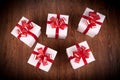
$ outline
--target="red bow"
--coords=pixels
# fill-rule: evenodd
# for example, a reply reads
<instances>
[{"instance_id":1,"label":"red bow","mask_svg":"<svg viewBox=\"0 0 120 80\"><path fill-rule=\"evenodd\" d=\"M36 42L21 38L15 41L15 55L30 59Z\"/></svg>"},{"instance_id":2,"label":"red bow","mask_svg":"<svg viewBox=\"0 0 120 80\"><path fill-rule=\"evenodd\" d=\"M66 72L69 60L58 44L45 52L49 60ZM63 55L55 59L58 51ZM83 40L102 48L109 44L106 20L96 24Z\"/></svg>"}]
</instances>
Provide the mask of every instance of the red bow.
<instances>
[{"instance_id":1,"label":"red bow","mask_svg":"<svg viewBox=\"0 0 120 80\"><path fill-rule=\"evenodd\" d=\"M83 46L79 46L77 43L76 45L77 51L73 51L73 56L70 56L69 58L70 60L74 58L75 58L75 62L78 63L79 63L80 59L82 58L85 65L87 64L86 58L89 58L89 53L87 52L90 52L90 49L87 49Z\"/></svg>"},{"instance_id":2,"label":"red bow","mask_svg":"<svg viewBox=\"0 0 120 80\"><path fill-rule=\"evenodd\" d=\"M100 16L95 12L89 12L88 16L89 14L89 17L84 15L82 17L86 19L87 19L87 21L88 25L86 29L83 33L86 34L90 28L94 28L92 27L96 26L96 23L100 25L102 25L102 23L95 20L99 20L100 18Z\"/></svg>"},{"instance_id":3,"label":"red bow","mask_svg":"<svg viewBox=\"0 0 120 80\"><path fill-rule=\"evenodd\" d=\"M56 28L56 36L54 37L58 38L59 34L59 28L63 30L69 25L65 23L65 18L60 18L60 16L61 15L57 14L57 17L51 17L49 22L48 20L47 23L51 25L52 28Z\"/></svg>"},{"instance_id":4,"label":"red bow","mask_svg":"<svg viewBox=\"0 0 120 80\"><path fill-rule=\"evenodd\" d=\"M19 35L17 36L19 40L21 37L27 37L28 34L32 36L35 40L37 40L37 36L31 32L30 31L33 27L32 23L31 22L31 21L26 22L26 20L22 20L21 23L21 25L17 24L16 26L20 29L17 30Z\"/></svg>"},{"instance_id":5,"label":"red bow","mask_svg":"<svg viewBox=\"0 0 120 80\"><path fill-rule=\"evenodd\" d=\"M45 49L39 48L36 50L39 52L33 51L32 53L36 55L36 60L39 60L37 64L36 65L37 68L40 68L38 67L42 64L41 63L45 66L48 65L48 61L52 63L53 61L54 60L50 59L50 54L47 53L46 55L46 53L47 47L43 48Z\"/></svg>"}]
</instances>

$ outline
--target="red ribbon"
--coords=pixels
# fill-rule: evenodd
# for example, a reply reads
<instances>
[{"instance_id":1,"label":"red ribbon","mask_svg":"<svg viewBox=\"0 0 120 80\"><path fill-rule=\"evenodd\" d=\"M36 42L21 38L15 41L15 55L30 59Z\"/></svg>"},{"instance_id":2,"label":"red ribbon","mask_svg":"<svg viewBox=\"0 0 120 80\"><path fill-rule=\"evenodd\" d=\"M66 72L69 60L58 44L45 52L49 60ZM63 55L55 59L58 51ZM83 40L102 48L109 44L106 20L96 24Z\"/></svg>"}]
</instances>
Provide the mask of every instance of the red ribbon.
<instances>
[{"instance_id":1,"label":"red ribbon","mask_svg":"<svg viewBox=\"0 0 120 80\"><path fill-rule=\"evenodd\" d=\"M56 28L56 33L55 38L57 39L59 35L59 29L65 30L64 29L69 25L65 23L65 18L60 18L60 14L57 14L57 17L51 17L49 22L48 20L47 23L48 24L50 24L52 28Z\"/></svg>"},{"instance_id":2,"label":"red ribbon","mask_svg":"<svg viewBox=\"0 0 120 80\"><path fill-rule=\"evenodd\" d=\"M75 58L75 62L78 63L79 63L80 59L82 58L83 61L86 66L87 63L86 58L89 58L89 53L87 52L90 52L90 49L87 49L83 46L79 46L79 44L76 44L77 51L73 51L73 56L70 56L69 59L70 60L74 58Z\"/></svg>"},{"instance_id":3,"label":"red ribbon","mask_svg":"<svg viewBox=\"0 0 120 80\"><path fill-rule=\"evenodd\" d=\"M17 30L19 35L16 37L19 39L22 37L27 37L28 33L30 35L36 40L38 39L36 35L29 31L30 30L34 27L33 26L31 22L32 21L28 21L28 23L26 20L22 20L21 23L23 24L19 25L20 24L15 25L20 29Z\"/></svg>"},{"instance_id":4,"label":"red ribbon","mask_svg":"<svg viewBox=\"0 0 120 80\"><path fill-rule=\"evenodd\" d=\"M87 27L83 33L84 34L86 34L90 28L93 28L93 26L96 26L96 23L100 25L102 25L102 22L95 21L97 20L101 19L100 18L99 14L98 16L96 12L89 12L89 17L84 15L82 17L86 19L87 19L88 23L89 23Z\"/></svg>"},{"instance_id":5,"label":"red ribbon","mask_svg":"<svg viewBox=\"0 0 120 80\"><path fill-rule=\"evenodd\" d=\"M53 62L52 58L51 60L50 58L50 54L47 53L46 55L46 51L48 47L44 46L46 47L44 49L40 48L37 49L38 52L34 51L32 53L36 55L36 60L39 60L37 64L36 65L37 68L40 68L38 67L42 64L41 63L45 66L49 63L47 61L51 62L52 64Z\"/></svg>"}]
</instances>

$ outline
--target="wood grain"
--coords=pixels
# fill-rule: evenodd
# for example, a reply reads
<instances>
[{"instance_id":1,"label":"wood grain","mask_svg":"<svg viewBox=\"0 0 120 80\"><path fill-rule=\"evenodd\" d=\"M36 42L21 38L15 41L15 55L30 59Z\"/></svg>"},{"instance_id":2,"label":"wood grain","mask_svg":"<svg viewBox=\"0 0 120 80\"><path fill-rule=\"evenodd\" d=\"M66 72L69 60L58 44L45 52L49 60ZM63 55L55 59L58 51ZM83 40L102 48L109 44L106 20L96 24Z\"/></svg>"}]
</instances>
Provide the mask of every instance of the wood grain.
<instances>
[{"instance_id":1,"label":"wood grain","mask_svg":"<svg viewBox=\"0 0 120 80\"><path fill-rule=\"evenodd\" d=\"M0 18L1 16L0 23L0 80L6 80L4 79L15 80L74 80L72 79L79 80L100 80L115 79L119 77L118 75L120 72L120 20L119 11L118 7L119 5L117 1L114 1L100 0L51 0L1 0L0 3ZM31 54L31 51L34 49L35 45L31 48L26 45L16 38L10 34L11 31L22 16L24 16L31 20L42 27L42 33L38 41L40 43L48 46L58 51L58 53L52 66L49 72L47 73L32 66L27 63L28 60ZM99 34L96 37L92 38L80 33L76 30L80 19L86 7L92 8L96 11L106 15L106 18L103 24ZM70 46L74 45L76 42L80 42L84 41L85 39L88 43L95 57L96 61L75 70L73 70L68 60L65 49ZM66 39L64 40L59 40L48 38L47 38L45 33L46 29L46 22L48 13L57 13L69 15L69 26L68 35Z\"/></svg>"}]
</instances>

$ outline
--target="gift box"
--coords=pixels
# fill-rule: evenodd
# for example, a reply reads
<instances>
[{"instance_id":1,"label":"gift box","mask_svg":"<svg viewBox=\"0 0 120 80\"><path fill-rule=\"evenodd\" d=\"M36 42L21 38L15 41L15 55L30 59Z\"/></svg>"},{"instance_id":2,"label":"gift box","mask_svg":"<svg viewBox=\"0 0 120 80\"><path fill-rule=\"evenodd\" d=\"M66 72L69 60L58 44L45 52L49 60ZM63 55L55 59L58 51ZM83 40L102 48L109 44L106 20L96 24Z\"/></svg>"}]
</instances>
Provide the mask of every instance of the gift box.
<instances>
[{"instance_id":1,"label":"gift box","mask_svg":"<svg viewBox=\"0 0 120 80\"><path fill-rule=\"evenodd\" d=\"M68 25L68 20L69 16L67 15L53 14L48 14L47 23L46 33L47 37L52 38L56 38L56 39L60 38L61 39L65 39L67 37Z\"/></svg>"},{"instance_id":2,"label":"gift box","mask_svg":"<svg viewBox=\"0 0 120 80\"><path fill-rule=\"evenodd\" d=\"M35 42L38 38L41 33L41 27L36 24L33 22L24 17L22 17L18 23L11 32L11 34L15 36L15 37L19 39L23 42L30 47L32 47Z\"/></svg>"},{"instance_id":3,"label":"gift box","mask_svg":"<svg viewBox=\"0 0 120 80\"><path fill-rule=\"evenodd\" d=\"M32 52L32 53L28 61L28 63L34 66L35 66L35 67L47 72L49 71L52 65L57 53L58 52L48 47L38 43L37 44L33 51Z\"/></svg>"},{"instance_id":4,"label":"gift box","mask_svg":"<svg viewBox=\"0 0 120 80\"><path fill-rule=\"evenodd\" d=\"M89 47L86 41L82 41L84 42L78 43L77 44L66 49L66 52L71 64L74 70L75 69L79 68L85 65L94 61L95 61L95 59L90 49L89 48Z\"/></svg>"},{"instance_id":5,"label":"gift box","mask_svg":"<svg viewBox=\"0 0 120 80\"><path fill-rule=\"evenodd\" d=\"M89 8L86 8L86 9L83 14L81 19L78 25L78 30L77 28L78 31L91 37L93 37L99 33L101 26L102 25L105 18L105 16L97 12L96 12L93 10Z\"/></svg>"}]
</instances>

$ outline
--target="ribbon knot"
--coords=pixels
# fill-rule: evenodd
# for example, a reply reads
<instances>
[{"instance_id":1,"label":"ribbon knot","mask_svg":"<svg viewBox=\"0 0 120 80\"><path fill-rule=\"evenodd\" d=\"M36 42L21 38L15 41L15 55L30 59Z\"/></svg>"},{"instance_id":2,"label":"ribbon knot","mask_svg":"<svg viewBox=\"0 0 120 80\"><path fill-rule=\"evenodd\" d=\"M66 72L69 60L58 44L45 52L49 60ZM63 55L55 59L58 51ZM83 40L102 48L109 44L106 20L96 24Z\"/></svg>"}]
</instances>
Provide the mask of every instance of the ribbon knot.
<instances>
[{"instance_id":1,"label":"ribbon knot","mask_svg":"<svg viewBox=\"0 0 120 80\"><path fill-rule=\"evenodd\" d=\"M39 60L40 63L43 63L44 66L48 64L47 62L47 58L51 58L49 57L51 56L44 53L42 48L38 48L38 53L40 53L36 56L36 60Z\"/></svg>"},{"instance_id":2,"label":"ribbon knot","mask_svg":"<svg viewBox=\"0 0 120 80\"><path fill-rule=\"evenodd\" d=\"M75 62L78 63L79 63L80 59L82 58L82 59L85 65L86 64L87 64L86 58L89 58L89 53L87 53L91 50L89 49L87 49L83 46L79 46L77 43L76 45L77 51L73 51L73 56L70 56L69 58L70 60L74 58L75 58Z\"/></svg>"},{"instance_id":3,"label":"ribbon knot","mask_svg":"<svg viewBox=\"0 0 120 80\"><path fill-rule=\"evenodd\" d=\"M96 26L96 22L95 21L100 19L99 14L98 16L96 12L89 12L89 16L90 18L88 20L88 27L89 25L91 29L92 28L95 26Z\"/></svg>"},{"instance_id":4,"label":"ribbon knot","mask_svg":"<svg viewBox=\"0 0 120 80\"><path fill-rule=\"evenodd\" d=\"M53 61L51 58L50 54L47 53L46 55L46 53L47 47L43 48L45 49L39 48L36 50L39 52L33 51L32 53L36 55L36 58L34 59L38 60L38 64L37 62L36 66L38 69L39 67L42 63L44 67L45 66L48 65L48 61L52 63Z\"/></svg>"},{"instance_id":5,"label":"ribbon knot","mask_svg":"<svg viewBox=\"0 0 120 80\"><path fill-rule=\"evenodd\" d=\"M88 16L83 15L82 17L84 18L87 19L87 24L88 25L87 27L83 33L86 34L90 28L92 28L96 26L96 24L102 25L102 23L100 22L96 21L100 19L100 16L97 14L97 12L89 12ZM90 16L88 17L88 16Z\"/></svg>"},{"instance_id":6,"label":"ribbon knot","mask_svg":"<svg viewBox=\"0 0 120 80\"><path fill-rule=\"evenodd\" d=\"M22 20L21 23L21 25L17 24L16 26L20 29L17 30L18 34L17 38L18 37L19 40L21 37L27 37L28 34L32 36L35 40L37 40L37 36L31 32L29 31L34 28L33 27L33 26L31 22L32 21L28 21L28 23L26 20Z\"/></svg>"},{"instance_id":7,"label":"ribbon knot","mask_svg":"<svg viewBox=\"0 0 120 80\"><path fill-rule=\"evenodd\" d=\"M48 20L48 22L51 26L53 28L59 28L63 30L63 29L67 27L67 24L65 22L65 18L60 18L60 15L57 15L57 17L51 17L49 22Z\"/></svg>"},{"instance_id":8,"label":"ribbon knot","mask_svg":"<svg viewBox=\"0 0 120 80\"><path fill-rule=\"evenodd\" d=\"M96 12L89 12L89 15L91 19L95 20L99 20L100 18L99 14L98 16Z\"/></svg>"},{"instance_id":9,"label":"ribbon knot","mask_svg":"<svg viewBox=\"0 0 120 80\"><path fill-rule=\"evenodd\" d=\"M33 27L33 26L30 22L28 23L27 24L26 20L25 20L21 21L21 23L22 25L17 24L18 28L19 26L18 33L18 34L22 36L27 36L29 29L30 31Z\"/></svg>"},{"instance_id":10,"label":"ribbon knot","mask_svg":"<svg viewBox=\"0 0 120 80\"><path fill-rule=\"evenodd\" d=\"M64 29L69 25L65 23L65 18L64 17L62 18L61 19L59 14L57 14L57 17L51 17L49 22L48 20L47 23L51 25L52 28L56 28L56 36L54 37L58 38L59 34L58 36L59 32L59 29L65 30Z\"/></svg>"}]
</instances>

